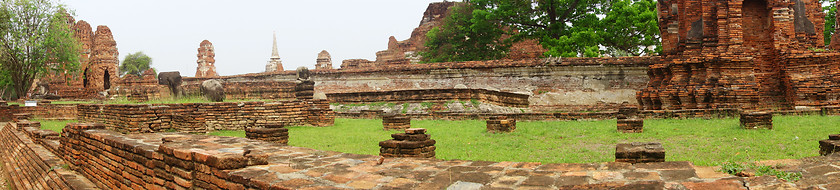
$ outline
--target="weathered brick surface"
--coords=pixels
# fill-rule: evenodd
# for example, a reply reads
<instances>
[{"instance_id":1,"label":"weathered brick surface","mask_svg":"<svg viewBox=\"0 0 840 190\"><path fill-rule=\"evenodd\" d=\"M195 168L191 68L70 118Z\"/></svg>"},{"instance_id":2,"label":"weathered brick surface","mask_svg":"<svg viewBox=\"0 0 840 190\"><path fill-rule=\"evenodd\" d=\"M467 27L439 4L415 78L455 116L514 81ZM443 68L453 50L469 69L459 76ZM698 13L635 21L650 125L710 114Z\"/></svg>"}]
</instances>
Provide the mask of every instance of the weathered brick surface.
<instances>
[{"instance_id":1,"label":"weathered brick surface","mask_svg":"<svg viewBox=\"0 0 840 190\"><path fill-rule=\"evenodd\" d=\"M492 133L499 132L504 133L513 132L516 128L516 120L514 119L510 119L509 120L507 116L492 116L486 120L486 128L487 132L494 132Z\"/></svg>"},{"instance_id":2,"label":"weathered brick surface","mask_svg":"<svg viewBox=\"0 0 840 190\"><path fill-rule=\"evenodd\" d=\"M45 141L57 141L57 134L47 135L41 135L41 130L35 127L26 127L19 131L14 128L21 128L12 123L3 123L0 127L0 151L3 167L10 186L14 189L94 189L95 187L91 182L71 170L68 170L62 167L65 163L62 159L56 156L53 151L43 145L51 144ZM26 136L27 133L33 136Z\"/></svg>"},{"instance_id":3,"label":"weathered brick surface","mask_svg":"<svg viewBox=\"0 0 840 190\"><path fill-rule=\"evenodd\" d=\"M410 128L411 124L410 125L411 118L407 116L403 115L386 115L382 117L382 123L384 130L402 130Z\"/></svg>"},{"instance_id":4,"label":"weathered brick surface","mask_svg":"<svg viewBox=\"0 0 840 190\"><path fill-rule=\"evenodd\" d=\"M648 81L647 70L648 65L660 62L661 57L622 57L620 58L579 58L502 60L391 65L350 69L320 69L312 70L312 80L316 82L315 91L327 94L421 90L436 89L456 89L460 87L467 89L484 89L506 93L530 94L529 107L571 111L615 109L622 106L636 104L635 92L646 85ZM197 85L205 80L214 79L225 80L226 92L231 91L226 87L242 82L243 91L252 95L267 94L251 92L268 89L285 89L282 94L291 93L281 98L294 98L293 90L297 72L291 71L212 77L187 77L183 78L185 89L195 85L193 92L197 92ZM246 82L273 82L277 85L246 85ZM438 96L437 98L449 98Z\"/></svg>"},{"instance_id":5,"label":"weathered brick surface","mask_svg":"<svg viewBox=\"0 0 840 190\"><path fill-rule=\"evenodd\" d=\"M620 162L592 163L559 163L499 162L410 158L383 158L379 156L353 154L309 149L241 138L169 133L125 134L99 129L93 124L69 124L62 139L62 147L67 154L61 154L69 160L74 160L71 167L87 176L101 188L108 189L313 189L337 188L358 189L441 189L462 187L466 183L486 189L661 189L670 188L674 189L743 188L757 188L777 184L795 184L798 188L821 187L832 187L836 182L827 179L832 179L840 169L830 165L840 163L840 157L832 156L804 159L795 171L803 171L803 179L793 182L742 178L720 173L702 175L690 162L661 162L632 164ZM405 135L420 134L413 129ZM403 139L414 138L406 135Z\"/></svg>"},{"instance_id":6,"label":"weathered brick surface","mask_svg":"<svg viewBox=\"0 0 840 190\"><path fill-rule=\"evenodd\" d=\"M840 91L837 85L840 55L836 52L824 52L814 51L808 48L822 48L824 16L820 3L815 1L739 1L735 2L666 0L659 3L660 7L669 7L659 9L659 27L662 34L664 54L660 63L650 65L648 73L650 80L647 87L637 93L638 102L646 110L666 109L671 110L717 108L734 108L753 109L778 108L785 109L801 105L816 106L836 104Z\"/></svg>"},{"instance_id":7,"label":"weathered brick surface","mask_svg":"<svg viewBox=\"0 0 840 190\"><path fill-rule=\"evenodd\" d=\"M773 129L773 125L772 121L773 113L771 112L742 112L740 115L740 124L742 128L749 129Z\"/></svg>"},{"instance_id":8,"label":"weathered brick surface","mask_svg":"<svg viewBox=\"0 0 840 190\"><path fill-rule=\"evenodd\" d=\"M840 152L840 134L834 134L829 136L829 139L819 141L819 149L820 147L819 153L824 156Z\"/></svg>"},{"instance_id":9,"label":"weathered brick surface","mask_svg":"<svg viewBox=\"0 0 840 190\"><path fill-rule=\"evenodd\" d=\"M641 133L643 132L644 120L642 119L618 119L617 122L617 129L619 132L628 133Z\"/></svg>"},{"instance_id":10,"label":"weathered brick surface","mask_svg":"<svg viewBox=\"0 0 840 190\"><path fill-rule=\"evenodd\" d=\"M428 158L435 158L435 151L436 147L433 145L437 142L429 137L431 136L425 133L427 129L421 128L409 128L405 129L405 133L395 133L390 136L394 139L379 142L380 150L380 156L387 157L405 157Z\"/></svg>"},{"instance_id":11,"label":"weathered brick surface","mask_svg":"<svg viewBox=\"0 0 840 190\"><path fill-rule=\"evenodd\" d=\"M223 88L224 86L225 94L227 99L291 99L295 98L295 90L294 92L295 83L290 81L270 81L266 80L260 81L232 81L222 80ZM184 90L187 95L198 96L200 95L200 86L201 82L197 83L186 83L182 85Z\"/></svg>"},{"instance_id":12,"label":"weathered brick surface","mask_svg":"<svg viewBox=\"0 0 840 190\"><path fill-rule=\"evenodd\" d=\"M475 100L503 106L514 107L529 107L528 99L530 96L526 94L511 93L481 89L422 89L420 90L408 90L386 91L364 92L338 93L334 93L326 94L328 98L331 102L342 103L360 103L383 102L403 103L410 102L444 102L454 100L459 100L464 101Z\"/></svg>"},{"instance_id":13,"label":"weathered brick surface","mask_svg":"<svg viewBox=\"0 0 840 190\"><path fill-rule=\"evenodd\" d=\"M650 143L634 142L632 143L624 143L616 145L615 160L617 162L639 163L656 162L665 162L665 151L660 142L659 143L652 142Z\"/></svg>"},{"instance_id":14,"label":"weathered brick surface","mask_svg":"<svg viewBox=\"0 0 840 190\"><path fill-rule=\"evenodd\" d=\"M197 55L197 67L195 77L211 77L218 76L215 66L215 52L213 44L207 40L203 40L200 44Z\"/></svg>"},{"instance_id":15,"label":"weathered brick surface","mask_svg":"<svg viewBox=\"0 0 840 190\"><path fill-rule=\"evenodd\" d=\"M161 104L94 104L78 105L78 120L85 122L96 122L103 123L109 129L125 133L154 132L173 130L184 132L205 132L215 130L242 130L247 127L260 126L270 123L285 123L291 125L305 125L314 123L320 126L327 126L332 124L330 119L320 119L311 123L309 118L333 118L331 111L323 111L313 112L308 110L316 104L311 102L297 101L277 101L275 102L241 102L207 103ZM326 103L320 101L321 107ZM323 115L311 115L313 114L325 114Z\"/></svg>"}]
</instances>

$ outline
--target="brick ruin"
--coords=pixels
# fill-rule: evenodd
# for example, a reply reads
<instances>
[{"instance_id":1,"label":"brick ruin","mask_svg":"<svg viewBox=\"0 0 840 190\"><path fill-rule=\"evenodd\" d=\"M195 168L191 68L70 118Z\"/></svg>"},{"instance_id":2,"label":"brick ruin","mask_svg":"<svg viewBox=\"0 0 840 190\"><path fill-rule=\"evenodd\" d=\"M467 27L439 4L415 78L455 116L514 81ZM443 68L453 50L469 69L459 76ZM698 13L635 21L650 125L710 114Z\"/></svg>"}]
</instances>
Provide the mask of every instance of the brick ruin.
<instances>
[{"instance_id":1,"label":"brick ruin","mask_svg":"<svg viewBox=\"0 0 840 190\"><path fill-rule=\"evenodd\" d=\"M444 20L449 14L451 7L456 6L460 2L436 2L430 3L425 11L418 27L413 30L409 39L399 41L393 36L389 37L387 50L376 52L376 60L372 61L364 59L351 59L342 61L341 69L365 67L375 67L398 64L408 64L419 63L422 58L417 53L423 49L427 36L425 35L431 30L436 27L442 26ZM513 44L509 53L506 59L525 59L541 57L546 50L535 40L523 40Z\"/></svg>"},{"instance_id":2,"label":"brick ruin","mask_svg":"<svg viewBox=\"0 0 840 190\"><path fill-rule=\"evenodd\" d=\"M286 101L262 102L232 102L210 103L160 104L83 104L77 105L78 113L78 120L84 122L102 123L107 129L125 133L142 133L159 132L173 130L181 132L205 132L217 130L243 130L250 127L260 127L276 123L282 123L286 125L303 125L328 126L333 124L334 112L322 109L330 104L325 101L312 101L288 100Z\"/></svg>"},{"instance_id":3,"label":"brick ruin","mask_svg":"<svg viewBox=\"0 0 840 190\"><path fill-rule=\"evenodd\" d=\"M197 61L197 67L195 77L213 77L218 76L215 66L215 51L213 46L211 42L207 40L204 40L200 43L200 47L198 48Z\"/></svg>"},{"instance_id":4,"label":"brick ruin","mask_svg":"<svg viewBox=\"0 0 840 190\"><path fill-rule=\"evenodd\" d=\"M665 150L661 143L653 142L633 142L631 143L624 143L616 145L615 156L615 162L624 162L636 164L637 163L660 162L665 162Z\"/></svg>"},{"instance_id":5,"label":"brick ruin","mask_svg":"<svg viewBox=\"0 0 840 190\"><path fill-rule=\"evenodd\" d=\"M78 73L66 73L62 72L54 73L49 73L44 77L38 79L37 83L45 84L48 90L46 93L68 99L86 99L96 97L96 93L105 90L111 89L119 79L119 55L113 35L110 29L107 26L99 25L94 32L90 26L86 21L80 20L71 25L74 36L78 42L81 50L80 55L80 65ZM70 23L74 19L70 17Z\"/></svg>"},{"instance_id":6,"label":"brick ruin","mask_svg":"<svg viewBox=\"0 0 840 190\"><path fill-rule=\"evenodd\" d=\"M663 50L662 61L650 65L648 73L650 80L646 88L639 91L637 95L640 106L648 110L703 109L707 108L788 109L794 106L819 106L840 103L840 61L838 52L822 52L824 15L819 1L794 0L790 1L765 0L725 1L689 1L661 0L659 4L659 21Z\"/></svg>"},{"instance_id":7,"label":"brick ruin","mask_svg":"<svg viewBox=\"0 0 840 190\"><path fill-rule=\"evenodd\" d=\"M322 50L317 56L316 62L315 69L333 69L331 56L330 55L326 50Z\"/></svg>"}]
</instances>

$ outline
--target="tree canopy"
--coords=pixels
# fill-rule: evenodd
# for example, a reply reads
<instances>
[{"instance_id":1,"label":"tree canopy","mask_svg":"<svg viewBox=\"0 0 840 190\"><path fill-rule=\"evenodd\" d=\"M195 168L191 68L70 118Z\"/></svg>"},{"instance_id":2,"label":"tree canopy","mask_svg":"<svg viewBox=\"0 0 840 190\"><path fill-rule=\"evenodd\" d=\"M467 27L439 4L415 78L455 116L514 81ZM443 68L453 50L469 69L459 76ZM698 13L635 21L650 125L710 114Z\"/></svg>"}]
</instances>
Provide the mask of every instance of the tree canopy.
<instances>
[{"instance_id":1,"label":"tree canopy","mask_svg":"<svg viewBox=\"0 0 840 190\"><path fill-rule=\"evenodd\" d=\"M69 23L69 14L63 5L46 0L3 0L1 11L3 16L9 18L0 20L0 34L2 34L2 41L0 41L1 56L0 71L4 75L0 75L0 81L5 81L14 89L16 97L24 97L35 78L51 71L74 71L78 69L80 48L72 34Z\"/></svg>"},{"instance_id":2,"label":"tree canopy","mask_svg":"<svg viewBox=\"0 0 840 190\"><path fill-rule=\"evenodd\" d=\"M450 44L427 44L427 54L454 54L458 55L466 54L465 50L455 47L508 47L511 41L498 39L500 35L493 36L479 35L483 39L470 42L462 39L473 39L476 26L490 27L494 26L496 30L503 29L512 41L524 39L536 39L547 51L544 56L577 57L581 56L592 57L607 55L616 56L656 55L660 50L660 39L657 21L656 2L651 0L492 0L470 0L466 2L472 10L472 18L465 18L463 11L454 11L446 20L457 20L461 22L448 22L437 30L430 31L427 42L449 42ZM469 56L463 56L469 60L479 60ZM503 52L508 49L500 48Z\"/></svg>"},{"instance_id":3,"label":"tree canopy","mask_svg":"<svg viewBox=\"0 0 840 190\"><path fill-rule=\"evenodd\" d=\"M151 68L152 59L141 51L142 52L131 53L126 56L120 67L120 71L122 75L129 74L140 76L145 71Z\"/></svg>"},{"instance_id":4,"label":"tree canopy","mask_svg":"<svg viewBox=\"0 0 840 190\"><path fill-rule=\"evenodd\" d=\"M830 44L832 35L834 34L836 21L836 3L835 5L836 0L824 0L820 1L822 5L827 5L823 7L824 12L826 12L825 20L824 41L825 45L827 46Z\"/></svg>"},{"instance_id":5,"label":"tree canopy","mask_svg":"<svg viewBox=\"0 0 840 190\"><path fill-rule=\"evenodd\" d=\"M444 19L442 26L434 28L427 33L427 40L425 43L425 50L419 52L425 62L441 62L460 61L483 60L498 59L503 57L510 45L502 41L501 38L504 32L498 24L488 20L489 14L483 10L477 9L472 5L464 3L459 3L450 9L449 16Z\"/></svg>"}]
</instances>

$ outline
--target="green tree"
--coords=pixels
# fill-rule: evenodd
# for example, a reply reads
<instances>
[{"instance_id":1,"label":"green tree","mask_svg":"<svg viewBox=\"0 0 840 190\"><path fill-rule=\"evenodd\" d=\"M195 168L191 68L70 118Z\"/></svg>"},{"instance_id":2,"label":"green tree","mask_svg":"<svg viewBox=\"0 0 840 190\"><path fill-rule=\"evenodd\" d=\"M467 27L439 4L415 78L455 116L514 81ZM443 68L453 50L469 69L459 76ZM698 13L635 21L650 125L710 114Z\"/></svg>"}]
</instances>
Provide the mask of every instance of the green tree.
<instances>
[{"instance_id":1,"label":"green tree","mask_svg":"<svg viewBox=\"0 0 840 190\"><path fill-rule=\"evenodd\" d=\"M451 8L449 14L444 20L442 26L434 28L428 32L424 50L420 52L424 62L441 62L460 61L483 60L499 59L505 56L506 51L510 48L510 44L501 39L504 33L499 24L488 20L489 14L487 11L476 9L472 5L465 3L459 3Z\"/></svg>"},{"instance_id":2,"label":"green tree","mask_svg":"<svg viewBox=\"0 0 840 190\"><path fill-rule=\"evenodd\" d=\"M574 57L581 56L593 57L602 55L602 48L610 52L621 52L634 55L642 53L647 46L655 46L659 38L656 20L655 2L651 0L616 0L612 1L604 0L472 0L468 2L475 4L488 12L489 18L498 21L504 26L509 26L519 32L515 34L513 39L520 39L527 38L539 40L544 48L548 50L544 55L551 56Z\"/></svg>"},{"instance_id":3,"label":"green tree","mask_svg":"<svg viewBox=\"0 0 840 190\"><path fill-rule=\"evenodd\" d=\"M141 51L142 52L131 53L126 56L120 67L120 71L122 75L129 74L140 76L145 71L151 68L152 59Z\"/></svg>"},{"instance_id":4,"label":"green tree","mask_svg":"<svg viewBox=\"0 0 840 190\"><path fill-rule=\"evenodd\" d=\"M657 18L656 1L652 0L615 0L607 7L605 16L600 21L601 25L599 35L603 40L600 44L605 47L608 53L613 56L624 56L628 55L633 56L657 54L661 51L661 45Z\"/></svg>"},{"instance_id":5,"label":"green tree","mask_svg":"<svg viewBox=\"0 0 840 190\"><path fill-rule=\"evenodd\" d=\"M0 63L0 70L3 80L10 82L16 97L23 97L30 87L34 79L50 71L74 71L78 69L79 61L79 47L70 28L66 10L63 5L46 0L2 0L2 10L8 18L3 20L0 27L2 36L2 63Z\"/></svg>"},{"instance_id":6,"label":"green tree","mask_svg":"<svg viewBox=\"0 0 840 190\"><path fill-rule=\"evenodd\" d=\"M825 17L824 43L827 47L830 44L832 35L833 35L835 31L836 17L836 3L835 5L836 0L824 0L820 2L823 5L828 5L823 7L824 11L827 13Z\"/></svg>"}]
</instances>

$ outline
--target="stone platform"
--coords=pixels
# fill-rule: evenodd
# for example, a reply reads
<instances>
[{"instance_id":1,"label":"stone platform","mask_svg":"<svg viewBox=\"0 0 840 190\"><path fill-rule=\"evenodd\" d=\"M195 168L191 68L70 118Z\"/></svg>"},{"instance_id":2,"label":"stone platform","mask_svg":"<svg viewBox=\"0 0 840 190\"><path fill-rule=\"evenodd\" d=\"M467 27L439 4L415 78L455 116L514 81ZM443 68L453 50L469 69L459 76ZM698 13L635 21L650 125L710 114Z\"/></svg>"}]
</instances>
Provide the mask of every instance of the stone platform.
<instances>
[{"instance_id":1,"label":"stone platform","mask_svg":"<svg viewBox=\"0 0 840 190\"><path fill-rule=\"evenodd\" d=\"M805 159L790 171L803 171L803 179L792 184L768 177L742 178L716 172L710 167L697 167L688 162L626 163L619 162L547 164L524 162L504 162L395 158L325 151L276 144L239 138L184 134L180 133L122 134L107 130L72 127L66 142L74 142L72 146L64 147L66 152L77 152L83 155L67 155L74 158L71 162L95 179L109 188L136 187L161 188L189 187L245 189L249 188L264 189L444 189L448 188L465 189L477 188L486 189L722 189L745 189L749 187L770 187L791 186L796 188L819 187L837 187L840 182L826 179L840 175L840 156ZM110 175L121 170L103 170L101 164L109 168L126 168L122 175ZM96 159L122 160L120 163ZM137 160L151 164L134 164Z\"/></svg>"}]
</instances>

